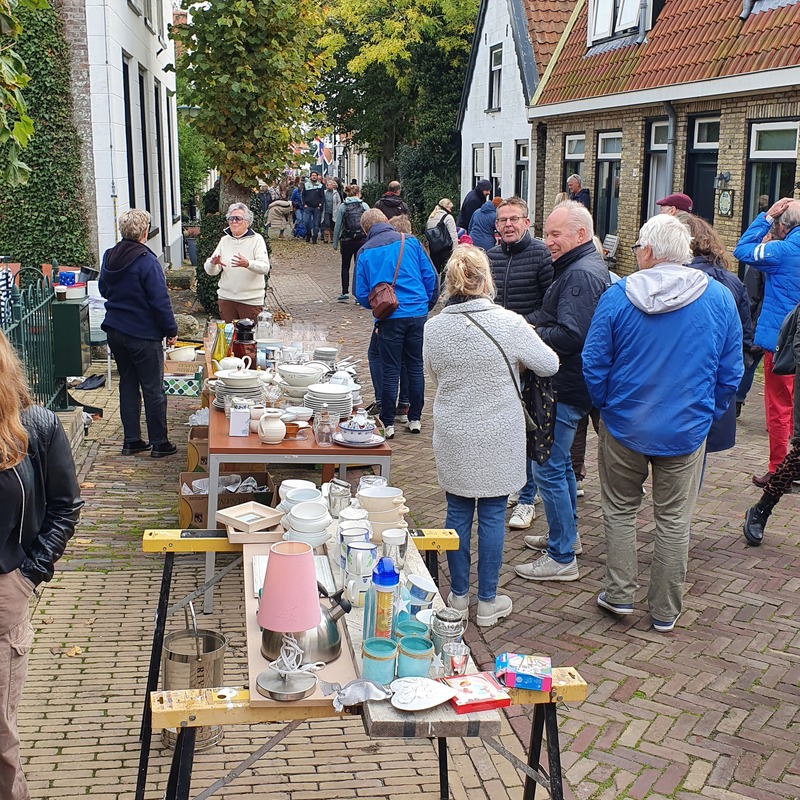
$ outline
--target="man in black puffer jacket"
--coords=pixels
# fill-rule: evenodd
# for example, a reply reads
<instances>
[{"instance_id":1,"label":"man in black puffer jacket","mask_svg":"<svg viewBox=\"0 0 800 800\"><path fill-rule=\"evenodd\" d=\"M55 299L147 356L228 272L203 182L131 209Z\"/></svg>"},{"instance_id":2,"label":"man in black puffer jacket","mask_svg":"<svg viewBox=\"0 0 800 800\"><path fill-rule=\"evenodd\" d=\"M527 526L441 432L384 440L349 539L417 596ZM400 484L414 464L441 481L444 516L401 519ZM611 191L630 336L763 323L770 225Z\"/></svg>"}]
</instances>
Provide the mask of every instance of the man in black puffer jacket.
<instances>
[{"instance_id":1,"label":"man in black puffer jacket","mask_svg":"<svg viewBox=\"0 0 800 800\"><path fill-rule=\"evenodd\" d=\"M609 273L592 240L594 234L592 218L584 206L574 200L557 205L545 223L545 242L553 258L554 279L545 296L536 325L536 333L559 355L560 367L553 380L556 399L556 419L551 457L543 464L534 463L534 478L540 492L548 524L548 533L544 536L525 536L525 545L537 551L547 548L547 552L534 562L516 567L517 574L530 580L572 581L579 578L575 551L580 551L576 521L576 482L571 462L570 452L578 422L592 407L582 370L582 350L598 300L610 283Z\"/></svg>"},{"instance_id":2,"label":"man in black puffer jacket","mask_svg":"<svg viewBox=\"0 0 800 800\"><path fill-rule=\"evenodd\" d=\"M531 324L535 324L546 292L553 280L553 269L551 255L544 243L530 236L527 204L517 196L501 202L497 209L495 225L501 237L501 244L487 251L497 292L495 302L505 308L520 314ZM535 518L534 502L536 487L533 475L533 461L527 460L527 482L519 493L516 507L508 523L510 528L527 529Z\"/></svg>"}]
</instances>

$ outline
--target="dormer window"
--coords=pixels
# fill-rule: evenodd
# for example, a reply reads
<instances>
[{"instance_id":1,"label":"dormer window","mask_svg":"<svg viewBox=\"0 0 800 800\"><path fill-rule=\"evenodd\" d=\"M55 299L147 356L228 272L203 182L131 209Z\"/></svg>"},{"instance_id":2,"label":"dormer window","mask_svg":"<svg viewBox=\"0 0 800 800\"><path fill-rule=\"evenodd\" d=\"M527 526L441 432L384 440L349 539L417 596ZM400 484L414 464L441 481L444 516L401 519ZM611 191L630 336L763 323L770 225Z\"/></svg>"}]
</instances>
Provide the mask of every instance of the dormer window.
<instances>
[{"instance_id":1,"label":"dormer window","mask_svg":"<svg viewBox=\"0 0 800 800\"><path fill-rule=\"evenodd\" d=\"M590 0L589 6L588 47L600 41L611 39L632 33L638 30L641 8L641 0ZM648 2L648 17L646 21L648 29L650 26L649 13L652 7L652 3Z\"/></svg>"}]
</instances>

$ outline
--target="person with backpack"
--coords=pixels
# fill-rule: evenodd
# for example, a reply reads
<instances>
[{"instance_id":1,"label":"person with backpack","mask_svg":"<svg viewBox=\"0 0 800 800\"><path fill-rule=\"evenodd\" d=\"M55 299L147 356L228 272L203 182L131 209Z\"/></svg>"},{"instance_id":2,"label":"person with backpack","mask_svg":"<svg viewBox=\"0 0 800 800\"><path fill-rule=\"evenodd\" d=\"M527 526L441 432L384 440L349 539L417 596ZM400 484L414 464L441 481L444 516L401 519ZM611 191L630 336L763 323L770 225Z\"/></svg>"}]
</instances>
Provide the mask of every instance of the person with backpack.
<instances>
[{"instance_id":1,"label":"person with backpack","mask_svg":"<svg viewBox=\"0 0 800 800\"><path fill-rule=\"evenodd\" d=\"M340 249L341 255L341 294L336 298L340 302L347 302L350 298L350 266L358 251L365 241L366 236L361 226L361 216L370 207L360 199L360 187L356 184L351 184L345 187L345 201L338 206L334 227L332 240L334 249Z\"/></svg>"},{"instance_id":2,"label":"person with backpack","mask_svg":"<svg viewBox=\"0 0 800 800\"><path fill-rule=\"evenodd\" d=\"M449 198L442 198L436 205L429 216L426 225L425 235L431 259L438 273L440 273L458 243L458 236L455 221L452 215L453 203Z\"/></svg>"}]
</instances>

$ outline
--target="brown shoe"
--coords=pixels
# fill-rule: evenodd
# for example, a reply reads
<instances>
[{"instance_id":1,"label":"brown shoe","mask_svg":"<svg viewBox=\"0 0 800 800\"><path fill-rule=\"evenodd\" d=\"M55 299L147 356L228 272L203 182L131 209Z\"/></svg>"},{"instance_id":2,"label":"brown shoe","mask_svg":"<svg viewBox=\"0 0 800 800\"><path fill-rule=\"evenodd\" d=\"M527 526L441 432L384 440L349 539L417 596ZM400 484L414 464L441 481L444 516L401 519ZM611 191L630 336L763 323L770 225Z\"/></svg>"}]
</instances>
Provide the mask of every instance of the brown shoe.
<instances>
[{"instance_id":1,"label":"brown shoe","mask_svg":"<svg viewBox=\"0 0 800 800\"><path fill-rule=\"evenodd\" d=\"M762 476L753 475L752 480L753 484L762 489L766 486L772 477L774 473L768 471Z\"/></svg>"}]
</instances>

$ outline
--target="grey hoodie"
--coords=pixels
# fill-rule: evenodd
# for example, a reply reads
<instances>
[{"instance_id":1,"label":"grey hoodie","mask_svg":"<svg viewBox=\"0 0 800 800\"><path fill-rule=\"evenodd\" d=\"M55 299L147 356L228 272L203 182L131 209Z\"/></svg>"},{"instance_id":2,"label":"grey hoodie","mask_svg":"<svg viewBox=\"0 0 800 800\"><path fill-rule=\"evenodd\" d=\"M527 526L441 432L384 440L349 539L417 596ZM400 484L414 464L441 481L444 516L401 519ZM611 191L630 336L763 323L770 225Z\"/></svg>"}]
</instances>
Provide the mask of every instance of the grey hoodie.
<instances>
[{"instance_id":1,"label":"grey hoodie","mask_svg":"<svg viewBox=\"0 0 800 800\"><path fill-rule=\"evenodd\" d=\"M701 296L708 286L708 277L698 270L672 263L661 263L651 268L639 271L626 279L626 296L635 307L645 313L654 315L674 311L689 305Z\"/></svg>"}]
</instances>

